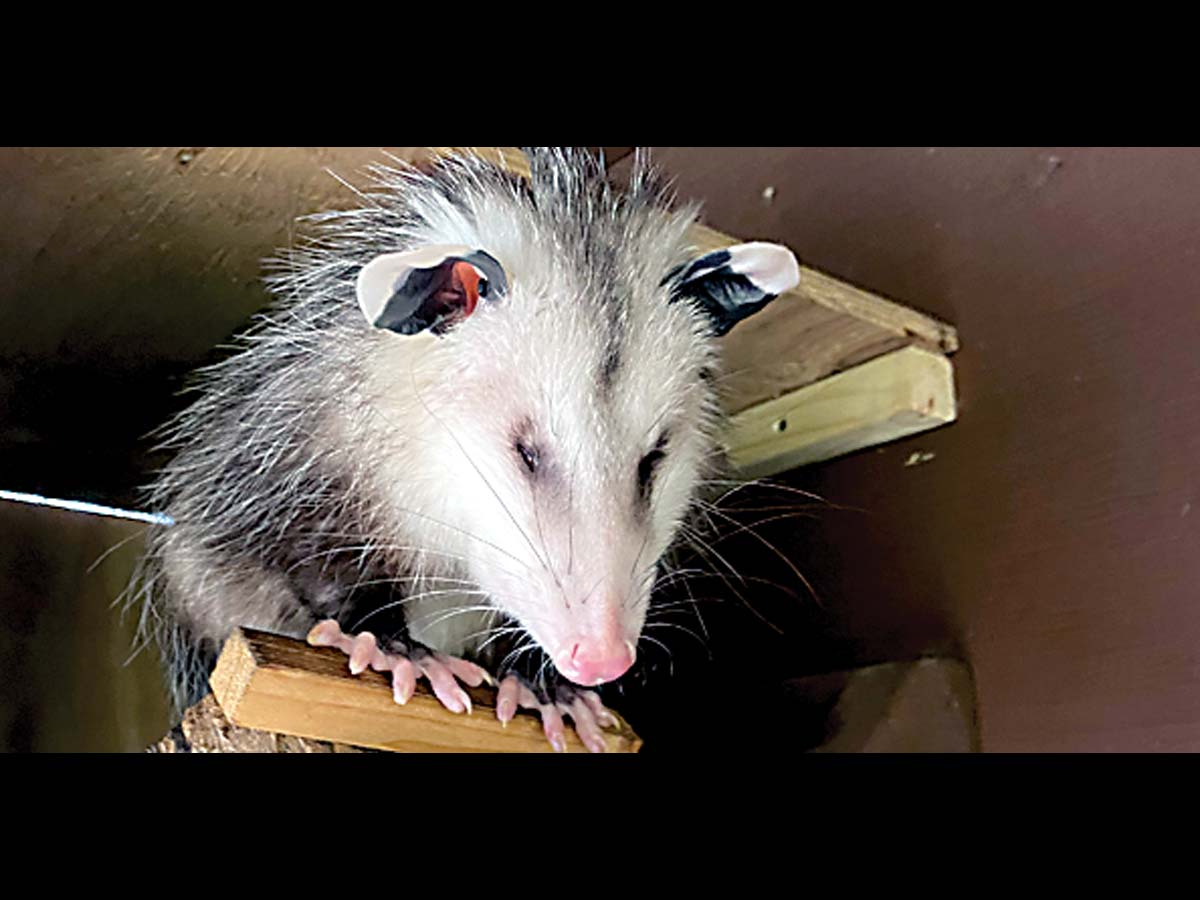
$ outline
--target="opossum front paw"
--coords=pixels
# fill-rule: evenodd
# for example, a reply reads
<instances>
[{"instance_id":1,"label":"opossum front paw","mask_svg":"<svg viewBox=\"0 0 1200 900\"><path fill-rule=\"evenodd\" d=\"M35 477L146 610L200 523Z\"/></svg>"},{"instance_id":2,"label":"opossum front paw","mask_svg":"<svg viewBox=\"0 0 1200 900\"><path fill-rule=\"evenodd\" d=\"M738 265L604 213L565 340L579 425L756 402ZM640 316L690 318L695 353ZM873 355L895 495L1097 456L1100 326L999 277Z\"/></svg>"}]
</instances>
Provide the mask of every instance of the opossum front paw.
<instances>
[{"instance_id":1,"label":"opossum front paw","mask_svg":"<svg viewBox=\"0 0 1200 900\"><path fill-rule=\"evenodd\" d=\"M505 724L512 720L518 708L535 709L539 712L547 739L557 752L566 750L564 716L570 717L581 740L591 752L605 752L605 742L600 728L617 725L617 721L600 700L596 692L563 684L556 686L545 703L517 674L509 674L502 681L498 690L496 711L498 719Z\"/></svg>"},{"instance_id":2,"label":"opossum front paw","mask_svg":"<svg viewBox=\"0 0 1200 900\"><path fill-rule=\"evenodd\" d=\"M466 660L437 653L415 644L405 650L395 647L386 652L380 648L374 635L369 632L362 632L354 636L346 635L334 619L321 621L308 633L307 642L313 646L329 646L340 650L349 657L349 668L352 674L358 675L369 667L378 672L391 672L394 701L403 705L412 697L418 678L425 676L439 701L453 713L472 712L471 699L458 681L473 687L485 682L495 683L485 670Z\"/></svg>"}]
</instances>

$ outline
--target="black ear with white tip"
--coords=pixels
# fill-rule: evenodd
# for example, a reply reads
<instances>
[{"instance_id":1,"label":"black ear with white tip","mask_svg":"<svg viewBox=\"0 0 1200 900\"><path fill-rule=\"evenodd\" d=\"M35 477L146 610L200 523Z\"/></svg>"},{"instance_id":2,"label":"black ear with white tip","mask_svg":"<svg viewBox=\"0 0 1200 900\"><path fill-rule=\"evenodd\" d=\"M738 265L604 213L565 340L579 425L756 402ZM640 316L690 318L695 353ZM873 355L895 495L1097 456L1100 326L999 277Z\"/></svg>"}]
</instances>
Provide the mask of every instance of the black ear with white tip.
<instances>
[{"instance_id":1,"label":"black ear with white tip","mask_svg":"<svg viewBox=\"0 0 1200 900\"><path fill-rule=\"evenodd\" d=\"M715 335L723 335L743 319L761 310L781 293L796 286L800 277L799 265L791 251L777 244L753 242L733 246L704 255L672 271L663 283L674 282L671 300L686 299L692 301L710 317Z\"/></svg>"},{"instance_id":2,"label":"black ear with white tip","mask_svg":"<svg viewBox=\"0 0 1200 900\"><path fill-rule=\"evenodd\" d=\"M480 300L495 300L507 292L507 281L503 268L496 259L484 251L460 245L431 245L377 257L360 270L356 284L357 298L363 314L372 326L391 330L404 335L412 335L427 330L439 336L472 314Z\"/></svg>"}]
</instances>

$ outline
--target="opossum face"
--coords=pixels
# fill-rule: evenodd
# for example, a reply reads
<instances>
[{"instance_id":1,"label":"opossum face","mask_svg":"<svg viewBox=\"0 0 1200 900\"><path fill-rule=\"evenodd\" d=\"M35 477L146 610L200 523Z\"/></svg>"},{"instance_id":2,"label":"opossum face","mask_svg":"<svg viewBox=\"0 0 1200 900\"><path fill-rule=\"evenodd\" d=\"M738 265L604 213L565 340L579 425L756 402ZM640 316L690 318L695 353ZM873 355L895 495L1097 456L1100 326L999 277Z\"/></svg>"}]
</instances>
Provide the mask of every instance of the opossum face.
<instances>
[{"instance_id":1,"label":"opossum face","mask_svg":"<svg viewBox=\"0 0 1200 900\"><path fill-rule=\"evenodd\" d=\"M494 606L519 622L564 677L580 685L595 685L616 679L633 664L659 559L675 538L715 452L719 409L712 382L718 359L715 337L795 283L796 263L789 251L770 245L747 245L687 262L684 237L687 222L661 214L658 228L599 228L564 238L534 218L525 229L510 227L519 210L489 217L499 223L490 231L475 221L436 244L380 257L364 267L359 279L359 302L370 323L396 333L381 336L371 370L374 397L387 396L385 417L399 429L387 477L398 509L420 523L425 544L435 540Z\"/></svg>"},{"instance_id":2,"label":"opossum face","mask_svg":"<svg viewBox=\"0 0 1200 900\"><path fill-rule=\"evenodd\" d=\"M468 530L487 539L471 550L472 575L495 604L521 622L566 678L586 686L613 680L633 664L658 560L673 540L713 448L713 399L702 373L714 363L708 342L698 338L691 312L663 304L636 327L579 316L579 304L518 296L512 298L537 310L503 323L505 312L497 307L493 323L481 316L475 334L464 327L456 338L475 364L459 372L466 389L445 423L474 457L458 473L469 500L457 510ZM597 329L612 329L598 342Z\"/></svg>"}]
</instances>

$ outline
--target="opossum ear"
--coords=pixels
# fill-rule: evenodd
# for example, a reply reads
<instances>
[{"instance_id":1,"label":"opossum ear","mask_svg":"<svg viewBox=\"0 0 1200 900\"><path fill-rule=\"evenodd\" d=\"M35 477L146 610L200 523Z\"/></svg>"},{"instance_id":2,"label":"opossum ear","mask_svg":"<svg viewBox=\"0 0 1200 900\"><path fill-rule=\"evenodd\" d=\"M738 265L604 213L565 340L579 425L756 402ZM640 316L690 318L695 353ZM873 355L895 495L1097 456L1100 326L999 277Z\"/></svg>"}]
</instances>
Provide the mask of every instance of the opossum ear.
<instances>
[{"instance_id":1,"label":"opossum ear","mask_svg":"<svg viewBox=\"0 0 1200 900\"><path fill-rule=\"evenodd\" d=\"M762 309L779 294L799 284L799 266L791 251L777 244L753 242L733 246L704 255L673 270L663 283L674 282L670 300L688 299L710 316L715 335L723 335L741 320Z\"/></svg>"},{"instance_id":2,"label":"opossum ear","mask_svg":"<svg viewBox=\"0 0 1200 900\"><path fill-rule=\"evenodd\" d=\"M369 262L359 273L356 284L358 302L365 317L372 326L410 335L428 330L439 336L472 314L480 300L495 300L507 291L507 281L503 268L495 258L481 250L459 245L430 245L411 250L383 255Z\"/></svg>"}]
</instances>

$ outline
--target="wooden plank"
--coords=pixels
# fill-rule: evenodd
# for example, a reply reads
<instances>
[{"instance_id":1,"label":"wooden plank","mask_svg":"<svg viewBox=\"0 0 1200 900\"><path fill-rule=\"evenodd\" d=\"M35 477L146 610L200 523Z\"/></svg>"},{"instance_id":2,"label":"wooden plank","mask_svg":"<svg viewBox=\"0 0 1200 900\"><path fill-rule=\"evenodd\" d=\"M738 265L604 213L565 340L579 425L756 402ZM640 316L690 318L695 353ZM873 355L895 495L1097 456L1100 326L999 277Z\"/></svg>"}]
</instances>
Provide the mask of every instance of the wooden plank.
<instances>
[{"instance_id":1,"label":"wooden plank","mask_svg":"<svg viewBox=\"0 0 1200 900\"><path fill-rule=\"evenodd\" d=\"M731 420L724 439L730 461L743 477L759 477L772 474L797 466L830 458L943 425L956 419L956 408L952 365L944 355L911 345L737 414Z\"/></svg>"},{"instance_id":2,"label":"wooden plank","mask_svg":"<svg viewBox=\"0 0 1200 900\"><path fill-rule=\"evenodd\" d=\"M914 345L946 354L956 351L960 345L955 327L802 264L800 283L761 312L744 321L721 341L724 364L722 391L724 406L731 413L736 413L905 346ZM737 244L742 240L700 225L693 227L692 236L701 252Z\"/></svg>"},{"instance_id":3,"label":"wooden plank","mask_svg":"<svg viewBox=\"0 0 1200 900\"><path fill-rule=\"evenodd\" d=\"M212 693L208 693L197 703L185 711L180 723L154 744L146 748L146 752L178 754L187 753L368 753L373 751L365 748L239 726L232 723L225 714Z\"/></svg>"},{"instance_id":4,"label":"wooden plank","mask_svg":"<svg viewBox=\"0 0 1200 900\"><path fill-rule=\"evenodd\" d=\"M721 339L726 371L721 380L722 402L729 413L739 412L900 348L914 345L948 354L959 349L958 334L953 326L883 297L844 282L803 264L799 285ZM529 164L520 148L464 148L438 147L429 149L437 154L466 150L498 162L523 177L529 177ZM695 225L690 234L698 253L726 247L744 241L703 225Z\"/></svg>"},{"instance_id":5,"label":"wooden plank","mask_svg":"<svg viewBox=\"0 0 1200 900\"><path fill-rule=\"evenodd\" d=\"M833 310L858 318L946 353L951 353L958 349L959 344L956 330L953 326L871 292L860 289L809 267L802 266L800 285L788 293ZM702 225L695 225L690 233L700 251L708 251L725 248L743 241Z\"/></svg>"},{"instance_id":6,"label":"wooden plank","mask_svg":"<svg viewBox=\"0 0 1200 900\"><path fill-rule=\"evenodd\" d=\"M345 655L331 648L313 648L301 641L243 628L227 641L210 680L213 692L229 720L240 726L322 740L402 752L553 752L537 716L523 710L505 728L495 716L495 690L488 687L466 688L474 708L472 714L455 715L443 707L423 680L406 706L394 703L390 683L382 674L369 670L357 676L349 674ZM618 727L603 730L607 752L637 752L642 742L622 719ZM566 728L567 752L588 752L572 728Z\"/></svg>"}]
</instances>

